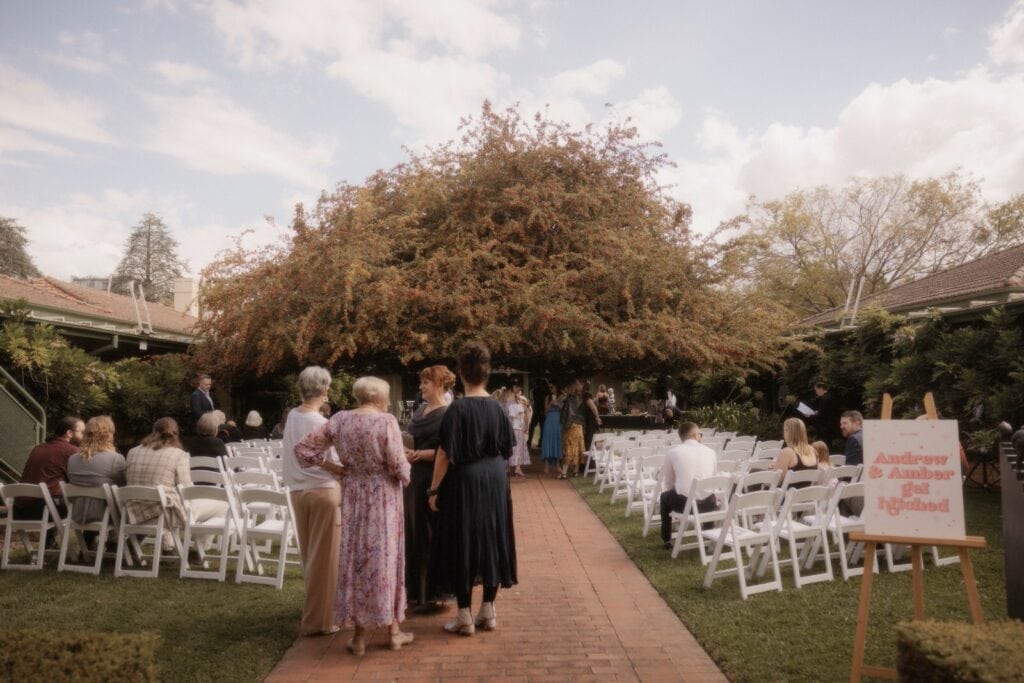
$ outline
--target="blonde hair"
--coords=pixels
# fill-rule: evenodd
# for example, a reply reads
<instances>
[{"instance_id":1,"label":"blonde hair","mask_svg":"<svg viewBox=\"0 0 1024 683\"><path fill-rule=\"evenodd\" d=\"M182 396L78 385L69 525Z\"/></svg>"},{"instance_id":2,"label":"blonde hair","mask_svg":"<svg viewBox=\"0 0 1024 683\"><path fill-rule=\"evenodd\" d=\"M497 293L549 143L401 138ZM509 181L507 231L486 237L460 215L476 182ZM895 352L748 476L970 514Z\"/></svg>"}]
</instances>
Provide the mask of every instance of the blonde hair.
<instances>
[{"instance_id":1,"label":"blonde hair","mask_svg":"<svg viewBox=\"0 0 1024 683\"><path fill-rule=\"evenodd\" d=\"M819 466L821 465L830 466L831 464L829 448L823 441L816 441L810 444L813 449L814 449Z\"/></svg>"},{"instance_id":2,"label":"blonde hair","mask_svg":"<svg viewBox=\"0 0 1024 683\"><path fill-rule=\"evenodd\" d=\"M114 452L114 442L115 426L113 420L108 416L96 416L87 420L79 449L79 455L82 461L86 462L97 452L109 451Z\"/></svg>"},{"instance_id":3,"label":"blonde hair","mask_svg":"<svg viewBox=\"0 0 1024 683\"><path fill-rule=\"evenodd\" d=\"M385 380L371 376L367 376L357 379L353 386L352 391L353 395L357 402L361 405L372 403L380 403L387 405L389 401L390 391L390 386Z\"/></svg>"},{"instance_id":4,"label":"blonde hair","mask_svg":"<svg viewBox=\"0 0 1024 683\"><path fill-rule=\"evenodd\" d=\"M209 411L200 416L197 422L196 430L199 435L206 436L216 436L220 425L223 424L222 414L217 414L221 411Z\"/></svg>"},{"instance_id":5,"label":"blonde hair","mask_svg":"<svg viewBox=\"0 0 1024 683\"><path fill-rule=\"evenodd\" d=\"M805 424L801 419L793 417L786 420L783 426L783 433L785 444L789 447L799 456L818 458L809 444Z\"/></svg>"}]
</instances>

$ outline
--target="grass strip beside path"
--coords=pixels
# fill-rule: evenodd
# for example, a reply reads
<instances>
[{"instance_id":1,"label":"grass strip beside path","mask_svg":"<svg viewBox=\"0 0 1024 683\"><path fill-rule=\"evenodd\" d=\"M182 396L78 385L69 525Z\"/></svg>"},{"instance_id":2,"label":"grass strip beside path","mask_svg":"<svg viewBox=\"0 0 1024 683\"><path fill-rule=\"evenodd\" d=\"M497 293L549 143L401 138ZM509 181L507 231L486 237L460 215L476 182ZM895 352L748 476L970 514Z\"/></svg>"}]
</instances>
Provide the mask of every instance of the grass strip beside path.
<instances>
[{"instance_id":1,"label":"grass strip beside path","mask_svg":"<svg viewBox=\"0 0 1024 683\"><path fill-rule=\"evenodd\" d=\"M662 547L657 527L644 539L642 514L635 512L624 518L624 501L611 506L609 490L599 495L588 479L572 479L577 490L692 633L729 678L735 681L837 681L848 680L860 585L859 576L844 582L835 562L836 580L795 589L790 568L782 568L784 590L755 595L743 602L735 576L716 579L710 590L701 589L705 571L695 550L682 552L675 561ZM998 493L967 490L964 494L968 534L984 536L989 543L987 549L971 553L983 610L987 620L1006 620L1005 587ZM896 652L894 624L909 619L913 615L910 571L891 574L882 569L873 582L866 659L867 664L895 667ZM929 619L970 621L959 563L937 568L931 563L930 551L925 554L925 611Z\"/></svg>"},{"instance_id":2,"label":"grass strip beside path","mask_svg":"<svg viewBox=\"0 0 1024 683\"><path fill-rule=\"evenodd\" d=\"M300 570L290 569L282 591L272 587L176 578L177 566L162 566L164 575L157 579L115 578L110 573L94 576L55 571L56 560L49 561L43 571L0 571L0 628L127 633L155 632L160 638L157 654L158 677L165 681L261 681L285 653L297 635L303 597L303 586Z\"/></svg>"}]
</instances>

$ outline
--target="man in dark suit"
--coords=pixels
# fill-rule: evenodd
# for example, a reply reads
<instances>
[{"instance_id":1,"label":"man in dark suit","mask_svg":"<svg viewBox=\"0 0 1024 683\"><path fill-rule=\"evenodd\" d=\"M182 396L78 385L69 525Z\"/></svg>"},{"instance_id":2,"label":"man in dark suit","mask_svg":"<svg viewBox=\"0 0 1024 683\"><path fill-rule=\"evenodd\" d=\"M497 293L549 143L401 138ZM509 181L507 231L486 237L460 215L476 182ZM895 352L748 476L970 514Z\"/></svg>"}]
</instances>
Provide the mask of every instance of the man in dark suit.
<instances>
[{"instance_id":1,"label":"man in dark suit","mask_svg":"<svg viewBox=\"0 0 1024 683\"><path fill-rule=\"evenodd\" d=\"M814 420L818 438L827 444L831 453L837 436L836 431L841 416L840 408L835 398L831 393L828 386L823 382L818 382L813 386L816 395Z\"/></svg>"},{"instance_id":2,"label":"man in dark suit","mask_svg":"<svg viewBox=\"0 0 1024 683\"><path fill-rule=\"evenodd\" d=\"M197 377L197 389L192 393L190 402L192 415L193 419L197 421L203 414L217 409L216 399L211 392L212 380L208 374L202 374Z\"/></svg>"}]
</instances>

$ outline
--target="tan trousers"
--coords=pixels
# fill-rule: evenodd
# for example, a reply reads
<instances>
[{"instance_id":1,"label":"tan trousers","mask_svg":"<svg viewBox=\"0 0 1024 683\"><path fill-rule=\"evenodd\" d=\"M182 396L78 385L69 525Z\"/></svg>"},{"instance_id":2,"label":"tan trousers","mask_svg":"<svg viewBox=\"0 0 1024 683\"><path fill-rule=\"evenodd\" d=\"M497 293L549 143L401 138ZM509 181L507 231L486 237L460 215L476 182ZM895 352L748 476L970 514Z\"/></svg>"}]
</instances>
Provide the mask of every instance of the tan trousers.
<instances>
[{"instance_id":1,"label":"tan trousers","mask_svg":"<svg viewBox=\"0 0 1024 683\"><path fill-rule=\"evenodd\" d=\"M295 522L301 548L305 587L305 600L300 632L305 635L331 630L335 624L335 608L340 540L341 508L340 488L337 484L329 488L320 488L290 493L295 516Z\"/></svg>"}]
</instances>

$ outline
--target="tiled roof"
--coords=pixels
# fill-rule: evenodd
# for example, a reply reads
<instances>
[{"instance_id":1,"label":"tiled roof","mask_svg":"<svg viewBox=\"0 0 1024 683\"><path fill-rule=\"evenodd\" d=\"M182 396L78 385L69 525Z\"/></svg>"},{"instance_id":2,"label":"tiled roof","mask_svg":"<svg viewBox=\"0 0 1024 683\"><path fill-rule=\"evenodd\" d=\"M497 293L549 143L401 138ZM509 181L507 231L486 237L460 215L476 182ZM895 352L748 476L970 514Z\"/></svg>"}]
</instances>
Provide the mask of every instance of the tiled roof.
<instances>
[{"instance_id":1,"label":"tiled roof","mask_svg":"<svg viewBox=\"0 0 1024 683\"><path fill-rule=\"evenodd\" d=\"M1024 244L1010 248L872 295L861 300L860 308L882 308L895 312L939 306L945 303L1003 290L1024 288ZM843 313L843 308L835 308L814 315L801 322L810 325L824 325L838 320Z\"/></svg>"},{"instance_id":2,"label":"tiled roof","mask_svg":"<svg viewBox=\"0 0 1024 683\"><path fill-rule=\"evenodd\" d=\"M104 319L117 324L133 326L138 324L135 308L130 297L74 284L47 277L23 280L0 275L0 299L14 300L23 299L29 304L65 312ZM148 302L147 307L154 330L192 336L197 319L187 314L161 304Z\"/></svg>"}]
</instances>

